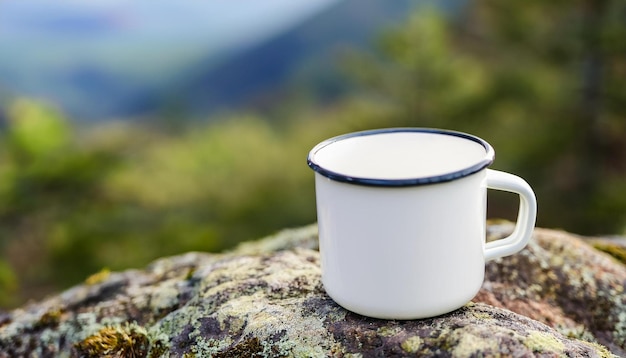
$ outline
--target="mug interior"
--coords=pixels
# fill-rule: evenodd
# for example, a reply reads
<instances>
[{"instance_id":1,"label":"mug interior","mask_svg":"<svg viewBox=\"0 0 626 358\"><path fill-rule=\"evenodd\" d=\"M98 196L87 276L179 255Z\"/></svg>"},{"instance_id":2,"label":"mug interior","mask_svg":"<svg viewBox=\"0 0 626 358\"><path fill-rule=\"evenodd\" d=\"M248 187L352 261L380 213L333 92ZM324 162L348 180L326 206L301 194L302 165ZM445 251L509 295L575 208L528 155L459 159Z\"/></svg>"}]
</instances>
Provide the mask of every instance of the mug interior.
<instances>
[{"instance_id":1,"label":"mug interior","mask_svg":"<svg viewBox=\"0 0 626 358\"><path fill-rule=\"evenodd\" d=\"M460 132L423 128L391 128L353 133L329 139L319 144L309 153L308 164L313 170L331 179L358 184L368 185L399 186L428 184L449 181L475 173L487 167L493 162L494 152L491 146L485 141L477 137Z\"/></svg>"}]
</instances>

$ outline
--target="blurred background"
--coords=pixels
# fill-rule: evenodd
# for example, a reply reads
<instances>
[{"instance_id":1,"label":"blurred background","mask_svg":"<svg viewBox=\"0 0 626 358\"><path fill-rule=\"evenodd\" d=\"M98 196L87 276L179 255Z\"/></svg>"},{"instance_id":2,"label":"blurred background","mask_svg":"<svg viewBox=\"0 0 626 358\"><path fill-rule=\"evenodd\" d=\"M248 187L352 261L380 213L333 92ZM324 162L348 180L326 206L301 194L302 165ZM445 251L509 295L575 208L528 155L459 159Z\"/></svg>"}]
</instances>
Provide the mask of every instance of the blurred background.
<instances>
[{"instance_id":1,"label":"blurred background","mask_svg":"<svg viewBox=\"0 0 626 358\"><path fill-rule=\"evenodd\" d=\"M626 2L619 0L530 1L484 0L385 1L381 0L241 0L236 2L141 0L65 0L60 1L26 0L16 2L0 1L0 309L7 309L76 284L102 269L140 268L158 257L194 250L218 252L283 229L316 221L313 176L304 159L316 142L351 131L398 126L438 127L469 132L484 138L497 149L495 169L513 172L527 179L536 192L539 206L538 225L588 235L626 235ZM488 216L515 220L517 197L490 191Z\"/></svg>"}]
</instances>

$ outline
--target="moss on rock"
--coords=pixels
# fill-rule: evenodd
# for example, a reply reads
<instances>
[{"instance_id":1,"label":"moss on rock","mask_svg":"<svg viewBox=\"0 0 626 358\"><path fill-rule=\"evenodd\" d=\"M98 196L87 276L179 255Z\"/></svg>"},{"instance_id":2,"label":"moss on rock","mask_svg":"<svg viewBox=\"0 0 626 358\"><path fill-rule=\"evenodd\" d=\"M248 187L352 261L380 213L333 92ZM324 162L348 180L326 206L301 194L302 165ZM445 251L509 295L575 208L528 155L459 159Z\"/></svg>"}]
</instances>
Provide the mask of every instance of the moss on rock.
<instances>
[{"instance_id":1,"label":"moss on rock","mask_svg":"<svg viewBox=\"0 0 626 358\"><path fill-rule=\"evenodd\" d=\"M626 245L623 240L600 239L596 239L591 241L592 246L597 249L610 255L623 264L626 264Z\"/></svg>"}]
</instances>

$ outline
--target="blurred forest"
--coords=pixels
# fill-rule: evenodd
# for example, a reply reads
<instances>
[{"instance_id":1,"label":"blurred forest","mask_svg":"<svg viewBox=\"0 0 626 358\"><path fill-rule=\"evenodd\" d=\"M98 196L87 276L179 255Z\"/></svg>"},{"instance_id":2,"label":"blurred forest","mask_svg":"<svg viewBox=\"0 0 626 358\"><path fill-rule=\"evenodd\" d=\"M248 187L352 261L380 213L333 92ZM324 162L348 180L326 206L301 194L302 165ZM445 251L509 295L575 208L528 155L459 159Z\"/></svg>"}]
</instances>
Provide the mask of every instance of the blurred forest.
<instances>
[{"instance_id":1,"label":"blurred forest","mask_svg":"<svg viewBox=\"0 0 626 358\"><path fill-rule=\"evenodd\" d=\"M619 0L531 1L476 0L454 22L432 9L419 9L409 20L381 34L372 53L349 51L337 65L351 79L350 90L338 97L321 100L303 84L281 93L278 101L263 110L224 114L203 122L160 120L141 122L111 121L88 127L78 126L49 105L25 99L14 102L0 114L3 124L0 141L0 307L8 308L80 282L94 272L142 266L159 257L194 250L218 252L242 241L261 237L285 227L303 225L315 221L313 174L304 161L309 150L322 139L351 131L398 126L438 127L470 132L491 142L497 152L494 168L512 172L527 179L536 192L539 206L538 226L563 228L581 234L626 235L626 3ZM513 219L517 209L516 197L490 192L489 216Z\"/></svg>"}]
</instances>

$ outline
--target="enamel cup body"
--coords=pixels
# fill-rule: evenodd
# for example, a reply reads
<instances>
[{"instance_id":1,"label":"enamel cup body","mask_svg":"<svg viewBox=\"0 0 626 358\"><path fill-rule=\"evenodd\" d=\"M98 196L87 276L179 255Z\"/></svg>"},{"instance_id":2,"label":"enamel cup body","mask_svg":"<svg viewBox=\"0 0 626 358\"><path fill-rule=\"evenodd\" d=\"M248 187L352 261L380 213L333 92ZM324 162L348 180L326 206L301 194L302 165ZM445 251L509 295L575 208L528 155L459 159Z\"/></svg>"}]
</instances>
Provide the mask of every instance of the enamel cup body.
<instances>
[{"instance_id":1,"label":"enamel cup body","mask_svg":"<svg viewBox=\"0 0 626 358\"><path fill-rule=\"evenodd\" d=\"M524 247L531 235L536 215L536 204L533 192L524 180L511 174L487 169L494 157L493 149L484 140L464 133L424 128L394 128L353 133L323 141L309 153L308 164L315 172L316 194L323 284L328 294L344 308L366 316L388 319L412 319L436 316L457 309L471 300L483 284L485 260L513 254ZM520 195L520 209L515 231L507 238L485 244L486 197L488 188L510 191Z\"/></svg>"}]
</instances>

